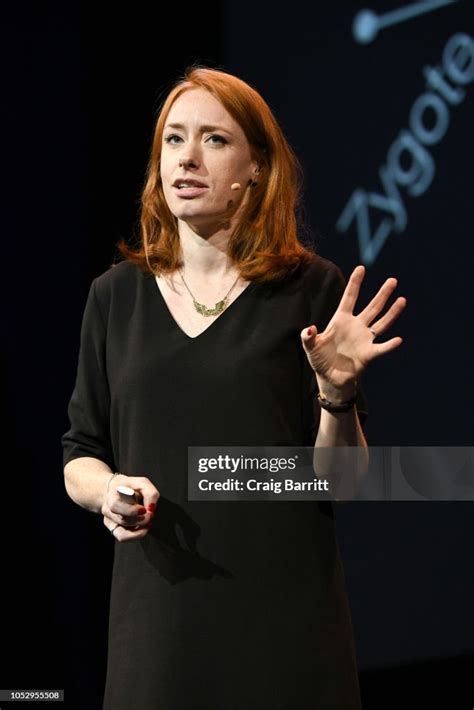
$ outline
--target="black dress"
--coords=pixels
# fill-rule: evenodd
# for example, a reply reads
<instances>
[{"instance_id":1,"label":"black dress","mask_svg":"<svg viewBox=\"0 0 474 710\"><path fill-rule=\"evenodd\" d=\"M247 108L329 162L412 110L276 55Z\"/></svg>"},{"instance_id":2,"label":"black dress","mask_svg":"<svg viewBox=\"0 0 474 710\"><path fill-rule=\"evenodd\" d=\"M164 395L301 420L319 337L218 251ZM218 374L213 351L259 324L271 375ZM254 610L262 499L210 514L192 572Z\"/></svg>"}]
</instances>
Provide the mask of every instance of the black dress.
<instances>
[{"instance_id":1,"label":"black dress","mask_svg":"<svg viewBox=\"0 0 474 710\"><path fill-rule=\"evenodd\" d=\"M77 457L92 456L105 461L113 471L149 478L161 493L152 529L143 540L115 544L110 606L108 664L103 710L357 710L360 703L351 619L330 501L187 501L187 446L313 446L319 424L316 382L301 345L300 331L312 322L322 331L338 304L345 284L341 271L331 262L320 257L312 265L303 267L276 284L251 283L203 333L192 339L175 322L152 274L145 274L131 262L122 262L93 280L84 313L76 384L69 406L70 430L63 435L64 464ZM363 421L367 408L362 390L356 405Z\"/></svg>"}]
</instances>

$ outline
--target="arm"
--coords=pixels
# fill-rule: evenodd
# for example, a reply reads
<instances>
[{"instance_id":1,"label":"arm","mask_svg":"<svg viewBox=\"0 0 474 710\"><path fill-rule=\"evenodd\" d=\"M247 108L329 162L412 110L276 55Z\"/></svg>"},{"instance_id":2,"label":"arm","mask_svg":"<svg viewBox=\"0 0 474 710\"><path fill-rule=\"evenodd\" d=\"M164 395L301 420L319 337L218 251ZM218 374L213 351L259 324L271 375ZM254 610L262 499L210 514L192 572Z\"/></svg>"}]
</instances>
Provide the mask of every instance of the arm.
<instances>
[{"instance_id":1,"label":"arm","mask_svg":"<svg viewBox=\"0 0 474 710\"><path fill-rule=\"evenodd\" d=\"M106 463L97 458L84 456L70 460L64 467L65 485L69 497L80 506L94 513L102 514L104 525L112 532L117 525L122 528L119 533L113 535L120 541L136 540L146 535L151 525L159 496L159 492L148 479L141 477L132 477L121 474L115 474ZM123 501L116 492L119 485L126 485L139 491L143 499L143 506ZM135 530L136 525L139 529Z\"/></svg>"},{"instance_id":2,"label":"arm","mask_svg":"<svg viewBox=\"0 0 474 710\"><path fill-rule=\"evenodd\" d=\"M348 412L340 413L334 413L321 408L320 423L314 447L357 446L367 448L367 443L360 422L355 405ZM332 402L342 402L351 398L352 392L346 394L336 391L327 384L324 384L318 379L318 386L320 391L324 392L328 399Z\"/></svg>"},{"instance_id":3,"label":"arm","mask_svg":"<svg viewBox=\"0 0 474 710\"><path fill-rule=\"evenodd\" d=\"M114 536L119 541L138 539L146 534L147 528L143 527L136 531L127 528L150 523L160 493L149 480L143 477L133 477L122 474L113 475L116 467L110 433L110 395L106 364L106 319L102 316L96 291L96 279L90 289L83 317L76 381L68 409L70 428L62 437L65 488L70 498L80 506L92 512L102 514L104 525L111 531L120 526ZM126 485L139 491L148 512L139 505L124 500L117 491L118 485Z\"/></svg>"},{"instance_id":4,"label":"arm","mask_svg":"<svg viewBox=\"0 0 474 710\"><path fill-rule=\"evenodd\" d=\"M348 412L334 413L321 408L320 422L314 448L313 465L316 475L320 478L328 480L331 494L336 500L353 498L368 471L369 461L369 455L368 446L360 422L355 405ZM344 394L331 387L328 383L323 383L322 379L317 378L319 388L331 402L338 403L349 400L352 395L353 388ZM334 469L335 463L330 450L325 447L361 447L356 458L352 449L347 452L342 449L337 452L337 467L344 472L344 476L335 481L331 481L331 473Z\"/></svg>"},{"instance_id":5,"label":"arm","mask_svg":"<svg viewBox=\"0 0 474 710\"><path fill-rule=\"evenodd\" d=\"M332 413L322 410L320 424L314 447L326 447L345 446L352 447L357 446L367 449L367 443L355 407L353 407L348 413Z\"/></svg>"},{"instance_id":6,"label":"arm","mask_svg":"<svg viewBox=\"0 0 474 710\"><path fill-rule=\"evenodd\" d=\"M108 485L114 473L108 465L102 461L96 458L87 456L77 458L73 459L66 464L64 468L65 487L68 495L78 505L94 513L101 513L107 490Z\"/></svg>"},{"instance_id":7,"label":"arm","mask_svg":"<svg viewBox=\"0 0 474 710\"><path fill-rule=\"evenodd\" d=\"M301 331L302 344L316 378L319 390L332 404L340 404L352 399L356 382L370 361L397 348L403 341L398 336L380 344L374 344L373 340L393 323L405 307L406 299L399 297L382 317L376 319L397 284L394 278L387 279L376 295L356 317L353 312L365 271L364 267L358 266L353 272L343 293L339 305L324 331L319 334L315 324ZM321 419L314 449L314 467L317 476L326 479L332 484L331 495L340 492L339 481L335 477L336 471L344 486L343 498L351 497L368 470L368 448L354 405L348 412L342 413L331 412L321 407Z\"/></svg>"}]
</instances>

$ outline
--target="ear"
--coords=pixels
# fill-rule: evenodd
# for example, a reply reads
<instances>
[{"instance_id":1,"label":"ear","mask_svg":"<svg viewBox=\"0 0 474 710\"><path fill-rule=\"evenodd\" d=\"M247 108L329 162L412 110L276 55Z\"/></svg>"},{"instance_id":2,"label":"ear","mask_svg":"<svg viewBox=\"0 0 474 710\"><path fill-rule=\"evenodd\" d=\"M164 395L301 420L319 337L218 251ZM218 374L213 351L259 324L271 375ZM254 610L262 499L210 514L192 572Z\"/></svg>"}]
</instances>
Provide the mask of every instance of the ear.
<instances>
[{"instance_id":1,"label":"ear","mask_svg":"<svg viewBox=\"0 0 474 710\"><path fill-rule=\"evenodd\" d=\"M258 175L260 171L260 167L257 161L252 161L252 172L250 177L248 181L248 185L252 187L256 186L257 182L255 180Z\"/></svg>"}]
</instances>

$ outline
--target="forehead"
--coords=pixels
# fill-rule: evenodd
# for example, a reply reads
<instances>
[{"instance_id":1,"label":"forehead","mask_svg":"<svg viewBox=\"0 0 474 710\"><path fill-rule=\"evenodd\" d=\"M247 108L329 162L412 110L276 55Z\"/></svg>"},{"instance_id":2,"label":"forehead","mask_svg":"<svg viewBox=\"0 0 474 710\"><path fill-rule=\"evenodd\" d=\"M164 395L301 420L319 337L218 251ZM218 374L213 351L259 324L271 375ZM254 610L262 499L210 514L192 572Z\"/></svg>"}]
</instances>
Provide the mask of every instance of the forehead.
<instances>
[{"instance_id":1,"label":"forehead","mask_svg":"<svg viewBox=\"0 0 474 710\"><path fill-rule=\"evenodd\" d=\"M194 127L198 128L200 125L211 124L224 127L236 133L243 134L242 129L216 97L204 89L200 88L188 89L175 100L167 116L166 125L170 123L180 123L186 126Z\"/></svg>"}]
</instances>

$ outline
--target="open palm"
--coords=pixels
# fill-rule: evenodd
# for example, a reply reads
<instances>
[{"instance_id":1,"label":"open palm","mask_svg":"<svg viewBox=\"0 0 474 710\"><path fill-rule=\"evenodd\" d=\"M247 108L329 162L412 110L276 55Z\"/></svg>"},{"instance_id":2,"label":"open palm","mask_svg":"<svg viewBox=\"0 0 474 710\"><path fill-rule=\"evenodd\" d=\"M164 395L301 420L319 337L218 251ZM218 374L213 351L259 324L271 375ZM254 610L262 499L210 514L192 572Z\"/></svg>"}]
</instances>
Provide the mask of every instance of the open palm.
<instances>
[{"instance_id":1,"label":"open palm","mask_svg":"<svg viewBox=\"0 0 474 710\"><path fill-rule=\"evenodd\" d=\"M323 332L318 333L314 324L305 328L301 333L302 344L312 368L318 376L335 388L343 389L355 381L370 361L397 348L403 342L401 337L397 336L383 343L375 344L373 340L390 327L404 309L407 300L400 296L383 316L379 316L389 297L397 286L397 278L388 278L367 306L357 316L353 313L365 272L364 265L358 265L351 274L337 309Z\"/></svg>"}]
</instances>

